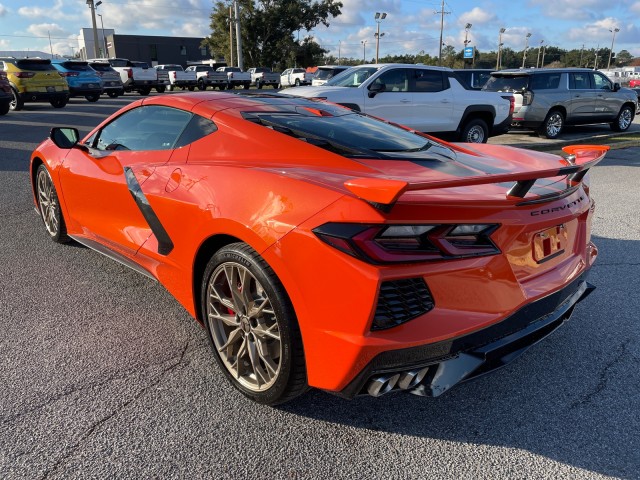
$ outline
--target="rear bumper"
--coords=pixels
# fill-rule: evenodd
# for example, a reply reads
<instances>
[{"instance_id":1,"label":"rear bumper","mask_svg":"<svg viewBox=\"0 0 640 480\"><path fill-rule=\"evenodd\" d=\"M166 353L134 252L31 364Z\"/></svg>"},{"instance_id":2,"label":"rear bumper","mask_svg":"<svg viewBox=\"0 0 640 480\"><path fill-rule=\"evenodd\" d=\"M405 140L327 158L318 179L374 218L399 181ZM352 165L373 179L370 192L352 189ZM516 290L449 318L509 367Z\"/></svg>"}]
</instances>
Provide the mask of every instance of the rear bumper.
<instances>
[{"instance_id":1,"label":"rear bumper","mask_svg":"<svg viewBox=\"0 0 640 480\"><path fill-rule=\"evenodd\" d=\"M56 99L65 98L69 98L69 90L64 91L50 92L29 92L19 93L21 100L26 101L48 101Z\"/></svg>"},{"instance_id":2,"label":"rear bumper","mask_svg":"<svg viewBox=\"0 0 640 480\"><path fill-rule=\"evenodd\" d=\"M71 96L78 96L98 94L98 95L102 94L104 88L100 87L95 88L79 87L71 87L70 85L69 91Z\"/></svg>"},{"instance_id":3,"label":"rear bumper","mask_svg":"<svg viewBox=\"0 0 640 480\"><path fill-rule=\"evenodd\" d=\"M377 396L391 392L403 390L422 396L438 396L457 384L495 370L514 360L532 346L554 331L570 318L576 305L596 288L586 282L586 272L564 288L525 306L499 323L458 338L422 346L383 352L379 354L340 392L332 392L349 399L361 394Z\"/></svg>"},{"instance_id":4,"label":"rear bumper","mask_svg":"<svg viewBox=\"0 0 640 480\"><path fill-rule=\"evenodd\" d=\"M494 125L490 134L490 136L495 136L507 133L512 124L512 117L508 116L505 120L500 123Z\"/></svg>"}]
</instances>

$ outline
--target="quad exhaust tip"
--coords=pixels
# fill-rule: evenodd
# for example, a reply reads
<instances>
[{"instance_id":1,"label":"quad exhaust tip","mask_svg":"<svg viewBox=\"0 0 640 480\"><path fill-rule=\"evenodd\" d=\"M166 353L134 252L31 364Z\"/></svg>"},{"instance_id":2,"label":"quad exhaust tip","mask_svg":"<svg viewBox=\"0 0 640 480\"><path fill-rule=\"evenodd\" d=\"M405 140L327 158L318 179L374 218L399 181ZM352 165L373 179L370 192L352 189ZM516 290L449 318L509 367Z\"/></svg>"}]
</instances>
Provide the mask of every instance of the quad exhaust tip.
<instances>
[{"instance_id":1,"label":"quad exhaust tip","mask_svg":"<svg viewBox=\"0 0 640 480\"><path fill-rule=\"evenodd\" d=\"M379 397L388 393L394 390L408 390L417 387L425 377L430 367L428 367L397 373L387 373L372 377L369 382L366 389L368 394L374 397Z\"/></svg>"}]
</instances>

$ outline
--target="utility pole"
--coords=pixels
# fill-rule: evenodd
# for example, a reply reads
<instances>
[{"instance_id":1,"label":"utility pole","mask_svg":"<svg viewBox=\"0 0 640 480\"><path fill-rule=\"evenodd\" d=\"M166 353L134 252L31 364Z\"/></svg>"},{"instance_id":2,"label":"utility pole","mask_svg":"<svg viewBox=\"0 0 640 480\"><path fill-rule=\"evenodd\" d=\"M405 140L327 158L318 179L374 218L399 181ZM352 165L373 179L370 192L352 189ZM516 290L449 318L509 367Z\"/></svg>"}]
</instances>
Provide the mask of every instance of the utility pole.
<instances>
[{"instance_id":1,"label":"utility pole","mask_svg":"<svg viewBox=\"0 0 640 480\"><path fill-rule=\"evenodd\" d=\"M229 43L230 51L230 62L229 66L234 66L233 42L233 24L234 26L233 17L232 7L230 4L229 9L229 39L230 45Z\"/></svg>"},{"instance_id":2,"label":"utility pole","mask_svg":"<svg viewBox=\"0 0 640 480\"><path fill-rule=\"evenodd\" d=\"M540 44L538 50L537 60L536 63L536 68L538 68L538 65L540 61L540 57L543 41L544 43L544 40L540 40Z\"/></svg>"},{"instance_id":3,"label":"utility pole","mask_svg":"<svg viewBox=\"0 0 640 480\"><path fill-rule=\"evenodd\" d=\"M94 0L86 0L86 4L90 7L91 11L92 25L94 41L93 46L93 58L98 58L98 42L99 42L98 38L96 18L95 11Z\"/></svg>"},{"instance_id":4,"label":"utility pole","mask_svg":"<svg viewBox=\"0 0 640 480\"><path fill-rule=\"evenodd\" d=\"M363 63L366 63L366 46L367 40L362 40L361 43L363 46Z\"/></svg>"},{"instance_id":5,"label":"utility pole","mask_svg":"<svg viewBox=\"0 0 640 480\"><path fill-rule=\"evenodd\" d=\"M611 68L610 67L612 56L614 42L616 33L620 31L620 29L618 28L609 29L609 31L613 33L611 48L609 54L609 58L607 66L607 69Z\"/></svg>"},{"instance_id":6,"label":"utility pole","mask_svg":"<svg viewBox=\"0 0 640 480\"><path fill-rule=\"evenodd\" d=\"M339 40L338 53L338 63L340 66L341 62L341 40Z\"/></svg>"},{"instance_id":7,"label":"utility pole","mask_svg":"<svg viewBox=\"0 0 640 480\"><path fill-rule=\"evenodd\" d=\"M440 26L439 49L439 56L438 65L442 67L442 53L443 39L444 17L445 14L449 14L451 12L445 12L444 9L444 0L442 0L441 3L441 10L438 12L434 12L437 13L435 14L440 13L441 17Z\"/></svg>"},{"instance_id":8,"label":"utility pole","mask_svg":"<svg viewBox=\"0 0 640 480\"><path fill-rule=\"evenodd\" d=\"M523 55L523 59L522 68L525 68L525 64L526 60L528 45L529 38L530 38L532 34L528 32L525 38L525 46Z\"/></svg>"},{"instance_id":9,"label":"utility pole","mask_svg":"<svg viewBox=\"0 0 640 480\"><path fill-rule=\"evenodd\" d=\"M499 29L499 34L498 51L496 65L496 70L500 70L501 66L501 51L503 44L501 39L503 34L504 34L506 30L504 27Z\"/></svg>"},{"instance_id":10,"label":"utility pole","mask_svg":"<svg viewBox=\"0 0 640 480\"><path fill-rule=\"evenodd\" d=\"M380 25L381 21L385 19L388 13L384 12L380 13L381 12L376 12L374 18L377 24L377 30L375 34L376 42L376 64L378 63L379 55L379 47L380 37L384 35L384 33L380 34Z\"/></svg>"},{"instance_id":11,"label":"utility pole","mask_svg":"<svg viewBox=\"0 0 640 480\"><path fill-rule=\"evenodd\" d=\"M236 31L237 53L238 67L242 70L244 70L243 64L242 47L241 28L238 4L237 0L234 0L234 10L236 26Z\"/></svg>"},{"instance_id":12,"label":"utility pole","mask_svg":"<svg viewBox=\"0 0 640 480\"><path fill-rule=\"evenodd\" d=\"M582 67L583 53L584 49L584 45L583 43L580 52L580 56L579 63L578 67Z\"/></svg>"},{"instance_id":13,"label":"utility pole","mask_svg":"<svg viewBox=\"0 0 640 480\"><path fill-rule=\"evenodd\" d=\"M50 31L48 31L48 36L50 48L51 59L53 59L53 52L51 40Z\"/></svg>"}]
</instances>

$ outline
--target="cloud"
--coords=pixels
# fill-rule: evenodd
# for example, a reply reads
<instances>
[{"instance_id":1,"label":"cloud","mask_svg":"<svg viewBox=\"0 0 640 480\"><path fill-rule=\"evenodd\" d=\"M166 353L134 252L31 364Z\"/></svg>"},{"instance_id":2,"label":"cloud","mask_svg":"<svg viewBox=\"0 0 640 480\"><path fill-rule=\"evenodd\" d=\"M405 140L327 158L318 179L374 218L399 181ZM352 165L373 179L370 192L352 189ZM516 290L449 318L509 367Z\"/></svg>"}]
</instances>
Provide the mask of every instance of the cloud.
<instances>
[{"instance_id":1,"label":"cloud","mask_svg":"<svg viewBox=\"0 0 640 480\"><path fill-rule=\"evenodd\" d=\"M540 7L539 11L541 15L555 19L560 18L574 20L580 20L596 18L596 15L599 15L603 7L603 2L600 0L582 0L578 1L572 0L555 0L551 9L548 0L529 0L529 5Z\"/></svg>"},{"instance_id":2,"label":"cloud","mask_svg":"<svg viewBox=\"0 0 640 480\"><path fill-rule=\"evenodd\" d=\"M478 7L474 7L471 11L465 12L459 16L458 24L462 26L470 23L477 26L486 24L494 22L497 18L495 14L489 13Z\"/></svg>"},{"instance_id":3,"label":"cloud","mask_svg":"<svg viewBox=\"0 0 640 480\"><path fill-rule=\"evenodd\" d=\"M50 36L50 37L55 38L66 37L71 34L57 24L53 23L43 23L41 24L32 24L28 26L27 31L35 36L46 38Z\"/></svg>"},{"instance_id":4,"label":"cloud","mask_svg":"<svg viewBox=\"0 0 640 480\"><path fill-rule=\"evenodd\" d=\"M608 17L586 25L576 28L570 29L568 33L568 38L577 41L581 41L588 38L590 43L600 41L603 45L612 39L612 34L611 29L618 28L624 24L620 20L610 17ZM621 29L622 31L618 38L620 40L624 40L624 29ZM633 26L626 26L628 28Z\"/></svg>"},{"instance_id":5,"label":"cloud","mask_svg":"<svg viewBox=\"0 0 640 480\"><path fill-rule=\"evenodd\" d=\"M0 4L0 17L1 17L7 14L8 10L3 4Z\"/></svg>"},{"instance_id":6,"label":"cloud","mask_svg":"<svg viewBox=\"0 0 640 480\"><path fill-rule=\"evenodd\" d=\"M69 20L76 20L80 17L76 14L69 14L65 12L64 0L55 0L54 4L48 8L44 8L36 6L30 7L20 7L18 10L18 14L31 20L41 18L60 20L64 19ZM70 8L77 9L77 4L69 7Z\"/></svg>"}]
</instances>

